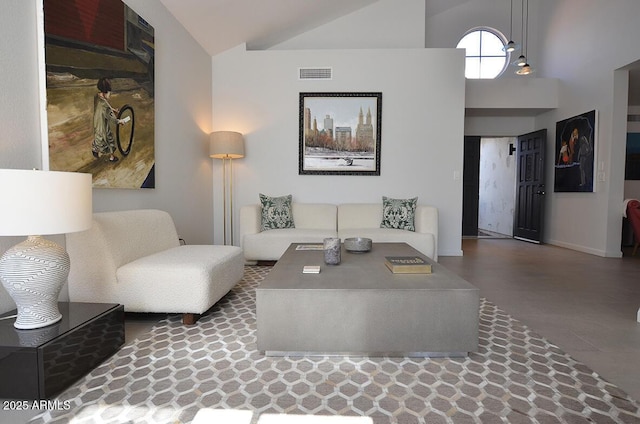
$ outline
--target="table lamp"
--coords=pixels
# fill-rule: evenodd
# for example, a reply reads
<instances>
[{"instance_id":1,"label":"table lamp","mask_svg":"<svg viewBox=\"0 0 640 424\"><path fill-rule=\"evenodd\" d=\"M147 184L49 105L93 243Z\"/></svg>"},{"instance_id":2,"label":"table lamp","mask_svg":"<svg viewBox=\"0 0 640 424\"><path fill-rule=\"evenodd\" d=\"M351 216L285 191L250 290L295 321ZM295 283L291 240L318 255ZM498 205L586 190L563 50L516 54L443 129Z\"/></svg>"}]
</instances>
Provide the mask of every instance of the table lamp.
<instances>
[{"instance_id":1,"label":"table lamp","mask_svg":"<svg viewBox=\"0 0 640 424\"><path fill-rule=\"evenodd\" d=\"M232 160L245 157L244 140L242 133L230 131L217 131L210 134L210 157L223 160L223 196L224 244L227 245L227 211L229 208L230 224L231 245L234 245L233 236L233 175ZM227 174L229 175L229 187L227 196ZM229 207L227 207L227 197L229 198ZM227 161L230 167L227 170Z\"/></svg>"},{"instance_id":2,"label":"table lamp","mask_svg":"<svg viewBox=\"0 0 640 424\"><path fill-rule=\"evenodd\" d=\"M29 170L0 169L0 236L29 236L26 240L7 250L0 259L0 280L17 306L17 318L13 326L19 329L36 329L58 322L62 317L58 308L58 298L60 291L68 276L70 265L69 257L65 249L56 243L42 237L43 234L61 234L89 229L92 224L92 178L90 174Z\"/></svg>"}]
</instances>

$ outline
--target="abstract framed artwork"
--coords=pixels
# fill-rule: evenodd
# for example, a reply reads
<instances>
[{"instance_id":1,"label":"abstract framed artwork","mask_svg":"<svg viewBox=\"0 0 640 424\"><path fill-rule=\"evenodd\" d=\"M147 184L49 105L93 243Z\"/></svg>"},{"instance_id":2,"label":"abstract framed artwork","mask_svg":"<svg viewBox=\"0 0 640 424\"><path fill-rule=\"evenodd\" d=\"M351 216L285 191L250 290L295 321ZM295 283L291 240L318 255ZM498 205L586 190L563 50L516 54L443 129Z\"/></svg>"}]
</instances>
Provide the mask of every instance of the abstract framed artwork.
<instances>
[{"instance_id":1,"label":"abstract framed artwork","mask_svg":"<svg viewBox=\"0 0 640 424\"><path fill-rule=\"evenodd\" d=\"M87 0L82 2L63 0L44 0L44 17L47 119L49 166L51 170L83 172L93 174L93 187L112 188L155 188L154 103L154 28L120 0Z\"/></svg>"},{"instance_id":2,"label":"abstract framed artwork","mask_svg":"<svg viewBox=\"0 0 640 424\"><path fill-rule=\"evenodd\" d=\"M380 175L382 92L347 92L343 93L299 93L299 175Z\"/></svg>"},{"instance_id":3,"label":"abstract framed artwork","mask_svg":"<svg viewBox=\"0 0 640 424\"><path fill-rule=\"evenodd\" d=\"M593 110L556 123L556 138L554 192L594 192L594 170L596 146L596 129L597 111Z\"/></svg>"}]
</instances>

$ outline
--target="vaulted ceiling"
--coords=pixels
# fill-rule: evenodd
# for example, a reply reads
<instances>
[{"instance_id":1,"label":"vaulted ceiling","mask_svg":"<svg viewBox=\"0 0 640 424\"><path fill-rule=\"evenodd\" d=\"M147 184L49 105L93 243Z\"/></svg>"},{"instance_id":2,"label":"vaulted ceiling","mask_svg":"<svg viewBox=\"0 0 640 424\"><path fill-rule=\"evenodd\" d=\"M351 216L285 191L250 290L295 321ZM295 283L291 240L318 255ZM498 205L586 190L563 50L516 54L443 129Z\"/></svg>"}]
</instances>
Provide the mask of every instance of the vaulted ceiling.
<instances>
[{"instance_id":1,"label":"vaulted ceiling","mask_svg":"<svg viewBox=\"0 0 640 424\"><path fill-rule=\"evenodd\" d=\"M249 49L265 49L373 3L379 0L166 0L160 0L174 17L179 21L199 44L212 56L216 54L246 42Z\"/></svg>"},{"instance_id":2,"label":"vaulted ceiling","mask_svg":"<svg viewBox=\"0 0 640 424\"><path fill-rule=\"evenodd\" d=\"M160 0L169 11L203 48L212 56L246 42L249 49L265 49L343 16L374 3L379 0ZM433 16L473 0L428 0L426 4L426 16ZM640 63L631 67L629 99L630 104L640 104Z\"/></svg>"}]
</instances>

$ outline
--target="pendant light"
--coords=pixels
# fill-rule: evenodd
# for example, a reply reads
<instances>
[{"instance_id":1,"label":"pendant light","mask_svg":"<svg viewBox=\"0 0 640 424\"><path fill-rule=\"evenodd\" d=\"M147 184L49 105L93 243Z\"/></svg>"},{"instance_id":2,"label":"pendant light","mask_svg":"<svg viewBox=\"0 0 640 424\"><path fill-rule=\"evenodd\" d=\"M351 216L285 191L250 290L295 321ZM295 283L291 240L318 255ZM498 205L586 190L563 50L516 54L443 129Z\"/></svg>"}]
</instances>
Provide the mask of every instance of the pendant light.
<instances>
[{"instance_id":1,"label":"pendant light","mask_svg":"<svg viewBox=\"0 0 640 424\"><path fill-rule=\"evenodd\" d=\"M508 43L504 46L503 50L508 53L511 53L515 51L520 47L514 43L512 35L513 29L513 0L510 0L510 28L509 39Z\"/></svg>"},{"instance_id":2,"label":"pendant light","mask_svg":"<svg viewBox=\"0 0 640 424\"><path fill-rule=\"evenodd\" d=\"M525 63L525 65L519 68L516 72L516 74L521 75L528 75L532 73L533 71L529 64L527 63Z\"/></svg>"},{"instance_id":3,"label":"pendant light","mask_svg":"<svg viewBox=\"0 0 640 424\"><path fill-rule=\"evenodd\" d=\"M519 67L522 67L527 63L526 58L522 53L517 60L513 63Z\"/></svg>"},{"instance_id":4,"label":"pendant light","mask_svg":"<svg viewBox=\"0 0 640 424\"><path fill-rule=\"evenodd\" d=\"M515 64L521 68L516 71L516 74L521 75L530 75L533 71L526 59L526 53L528 53L528 21L529 9L528 5L530 0L526 0L526 28L524 22L524 0L523 1L523 42L524 46L523 53Z\"/></svg>"},{"instance_id":5,"label":"pendant light","mask_svg":"<svg viewBox=\"0 0 640 424\"><path fill-rule=\"evenodd\" d=\"M519 57L513 64L518 66L519 67L523 67L527 62L525 55L524 55L526 48L524 36L525 21L524 14L524 0L522 0L521 11L521 38L522 42L525 47L525 49L523 49L523 52Z\"/></svg>"}]
</instances>

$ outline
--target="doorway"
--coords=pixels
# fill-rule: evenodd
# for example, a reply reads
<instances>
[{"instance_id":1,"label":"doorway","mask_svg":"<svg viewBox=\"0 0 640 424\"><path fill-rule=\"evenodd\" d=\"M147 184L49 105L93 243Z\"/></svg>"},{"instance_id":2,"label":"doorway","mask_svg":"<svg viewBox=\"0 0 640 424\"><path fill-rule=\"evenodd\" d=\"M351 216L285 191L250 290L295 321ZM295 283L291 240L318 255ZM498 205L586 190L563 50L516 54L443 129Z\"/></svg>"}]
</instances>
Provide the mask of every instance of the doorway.
<instances>
[{"instance_id":1,"label":"doorway","mask_svg":"<svg viewBox=\"0 0 640 424\"><path fill-rule=\"evenodd\" d=\"M516 185L516 172L517 164L515 152L517 137L465 137L464 157L463 222L463 238L512 238L515 209Z\"/></svg>"}]
</instances>

